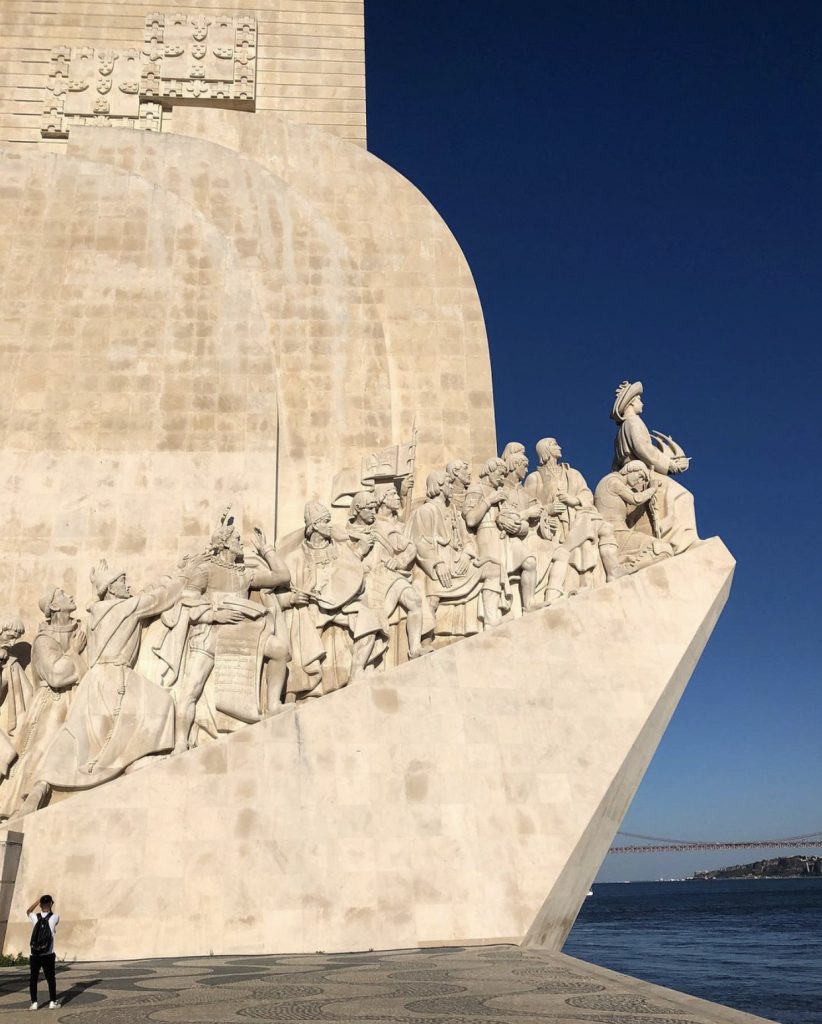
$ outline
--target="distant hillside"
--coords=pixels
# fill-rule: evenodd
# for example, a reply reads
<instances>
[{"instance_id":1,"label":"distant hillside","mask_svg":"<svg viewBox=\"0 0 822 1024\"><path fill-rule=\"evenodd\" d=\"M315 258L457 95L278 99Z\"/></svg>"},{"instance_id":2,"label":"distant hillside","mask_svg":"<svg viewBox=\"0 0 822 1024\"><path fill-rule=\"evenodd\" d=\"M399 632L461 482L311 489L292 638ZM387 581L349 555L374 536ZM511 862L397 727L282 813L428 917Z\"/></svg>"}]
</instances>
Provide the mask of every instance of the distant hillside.
<instances>
[{"instance_id":1,"label":"distant hillside","mask_svg":"<svg viewBox=\"0 0 822 1024\"><path fill-rule=\"evenodd\" d=\"M737 879L822 877L822 856L788 856L768 859L712 871L694 873L693 879Z\"/></svg>"}]
</instances>

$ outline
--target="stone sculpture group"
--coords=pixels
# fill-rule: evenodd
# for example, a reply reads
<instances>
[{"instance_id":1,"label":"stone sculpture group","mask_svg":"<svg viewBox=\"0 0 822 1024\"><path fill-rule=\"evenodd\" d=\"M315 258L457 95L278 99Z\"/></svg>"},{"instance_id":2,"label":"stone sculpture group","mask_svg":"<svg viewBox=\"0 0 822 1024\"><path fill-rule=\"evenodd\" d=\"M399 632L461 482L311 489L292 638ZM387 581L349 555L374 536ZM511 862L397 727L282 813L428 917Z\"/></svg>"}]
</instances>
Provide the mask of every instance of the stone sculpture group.
<instances>
[{"instance_id":1,"label":"stone sculpture group","mask_svg":"<svg viewBox=\"0 0 822 1024\"><path fill-rule=\"evenodd\" d=\"M333 523L331 508L313 500L305 505L304 529L283 539L279 551L255 528L249 557L228 509L203 553L187 557L159 584L134 594L124 571L101 562L91 571L92 599L84 628L78 620L74 598L55 586L39 600L43 619L32 642L28 672L22 652L23 623L13 616L0 623L0 817L11 818L41 808L55 795L92 788L161 757L180 752L267 717L287 705L316 698L515 616L542 608L682 552L698 540L692 495L673 478L688 468L689 460L671 437L648 430L642 419L642 383L621 383L611 414L618 427L612 469L592 492L581 473L561 461L562 451L555 438L543 438L536 446L539 465L531 474L524 445L510 442L499 457L488 458L475 480L466 461L457 459L427 476L424 499L413 500L413 465L398 458L390 478L366 477L369 485L351 495L344 526Z\"/></svg>"}]
</instances>

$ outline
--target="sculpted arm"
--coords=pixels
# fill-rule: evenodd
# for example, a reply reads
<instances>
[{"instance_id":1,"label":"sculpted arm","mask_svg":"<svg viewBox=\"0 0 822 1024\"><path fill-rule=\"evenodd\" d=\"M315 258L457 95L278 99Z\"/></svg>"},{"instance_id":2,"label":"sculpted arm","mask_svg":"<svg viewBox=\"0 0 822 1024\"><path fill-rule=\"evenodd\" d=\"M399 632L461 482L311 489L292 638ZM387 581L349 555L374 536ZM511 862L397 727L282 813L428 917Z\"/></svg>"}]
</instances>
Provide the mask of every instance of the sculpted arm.
<instances>
[{"instance_id":1,"label":"sculpted arm","mask_svg":"<svg viewBox=\"0 0 822 1024\"><path fill-rule=\"evenodd\" d=\"M67 689L74 685L80 678L79 666L75 656L71 652L64 654L59 644L50 637L38 637L35 641L32 657L37 673L52 689L57 690Z\"/></svg>"},{"instance_id":2,"label":"sculpted arm","mask_svg":"<svg viewBox=\"0 0 822 1024\"><path fill-rule=\"evenodd\" d=\"M255 528L252 534L254 546L259 556L265 563L265 568L260 567L254 570L251 582L252 589L276 589L289 587L291 582L291 574L285 562L277 553L274 545L267 545L265 535L259 528Z\"/></svg>"},{"instance_id":3,"label":"sculpted arm","mask_svg":"<svg viewBox=\"0 0 822 1024\"><path fill-rule=\"evenodd\" d=\"M622 428L634 457L644 462L651 468L663 475L668 475L671 468L671 457L661 452L652 442L647 428L639 417L631 417L625 421Z\"/></svg>"},{"instance_id":4,"label":"sculpted arm","mask_svg":"<svg viewBox=\"0 0 822 1024\"><path fill-rule=\"evenodd\" d=\"M469 529L474 530L479 526L483 518L491 506L486 500L480 491L469 491L466 494L463 507L463 516Z\"/></svg>"}]
</instances>

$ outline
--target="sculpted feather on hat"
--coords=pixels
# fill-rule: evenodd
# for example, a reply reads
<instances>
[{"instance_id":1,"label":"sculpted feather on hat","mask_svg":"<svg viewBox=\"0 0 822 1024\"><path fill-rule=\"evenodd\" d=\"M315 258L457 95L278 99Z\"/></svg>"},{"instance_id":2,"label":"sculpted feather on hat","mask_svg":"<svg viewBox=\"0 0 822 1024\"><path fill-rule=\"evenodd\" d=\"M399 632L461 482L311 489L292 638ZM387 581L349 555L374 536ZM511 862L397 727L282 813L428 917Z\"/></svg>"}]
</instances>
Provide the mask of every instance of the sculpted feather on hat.
<instances>
[{"instance_id":1,"label":"sculpted feather on hat","mask_svg":"<svg viewBox=\"0 0 822 1024\"><path fill-rule=\"evenodd\" d=\"M639 381L632 383L626 380L621 383L616 390L616 396L610 417L618 423L623 423L625 414L632 400L643 393L643 384Z\"/></svg>"}]
</instances>

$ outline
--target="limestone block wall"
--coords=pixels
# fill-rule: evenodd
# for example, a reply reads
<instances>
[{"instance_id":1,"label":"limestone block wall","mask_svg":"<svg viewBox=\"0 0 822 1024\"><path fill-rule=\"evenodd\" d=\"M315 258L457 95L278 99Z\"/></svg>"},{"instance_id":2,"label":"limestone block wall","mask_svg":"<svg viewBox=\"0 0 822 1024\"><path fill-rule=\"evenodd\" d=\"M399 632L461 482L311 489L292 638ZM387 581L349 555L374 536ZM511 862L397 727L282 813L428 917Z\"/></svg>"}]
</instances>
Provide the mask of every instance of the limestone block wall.
<instances>
[{"instance_id":1,"label":"limestone block wall","mask_svg":"<svg viewBox=\"0 0 822 1024\"><path fill-rule=\"evenodd\" d=\"M627 578L501 626L235 733L228 738L141 770L94 791L80 793L12 824L25 836L5 951L24 949L30 929L23 915L31 894L46 890L61 894L61 950L70 959L112 959L203 954L313 952L510 940L560 948L727 598L735 563L719 539L713 539Z\"/></svg>"},{"instance_id":2,"label":"limestone block wall","mask_svg":"<svg viewBox=\"0 0 822 1024\"><path fill-rule=\"evenodd\" d=\"M171 568L180 554L201 549L225 504L232 501L244 530L258 522L273 536L299 525L305 500L329 500L333 475L370 452L408 439L415 417L420 437L418 479L456 455L478 464L496 449L489 359L480 305L469 269L453 237L423 196L399 175L365 151L311 126L291 124L278 115L207 110L189 120L199 138L102 128L73 128L67 150L57 153L38 147L0 146L0 355L0 471L8 483L0 554L0 578L6 610L22 615L31 631L39 619L36 602L45 585L63 585L85 605L89 567L102 556L132 571L138 585ZM227 146L207 140L224 133Z\"/></svg>"},{"instance_id":3,"label":"limestone block wall","mask_svg":"<svg viewBox=\"0 0 822 1024\"><path fill-rule=\"evenodd\" d=\"M52 48L62 45L123 49L141 46L145 15L156 11L183 12L190 14L253 14L258 22L257 110L276 111L294 122L313 125L364 147L366 139L364 32L363 0L248 0L171 0L166 4L152 0L2 0L0 7L0 142L27 143L60 148L60 143L40 142L40 119ZM173 130L173 116L164 120L164 130Z\"/></svg>"}]
</instances>

